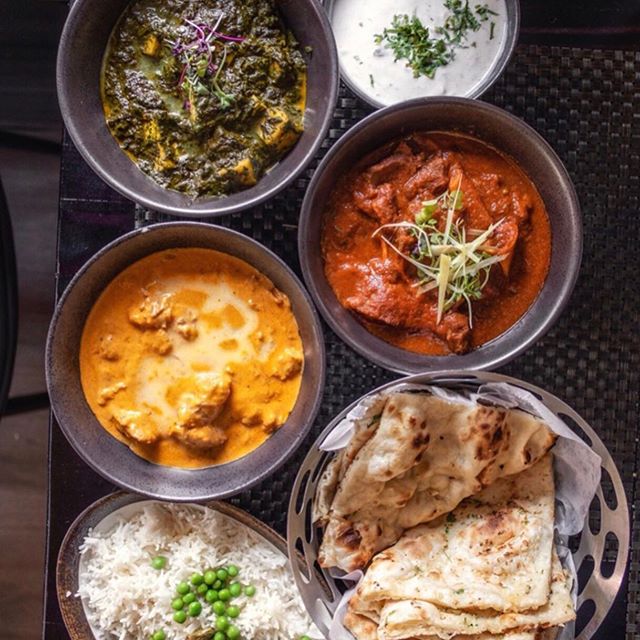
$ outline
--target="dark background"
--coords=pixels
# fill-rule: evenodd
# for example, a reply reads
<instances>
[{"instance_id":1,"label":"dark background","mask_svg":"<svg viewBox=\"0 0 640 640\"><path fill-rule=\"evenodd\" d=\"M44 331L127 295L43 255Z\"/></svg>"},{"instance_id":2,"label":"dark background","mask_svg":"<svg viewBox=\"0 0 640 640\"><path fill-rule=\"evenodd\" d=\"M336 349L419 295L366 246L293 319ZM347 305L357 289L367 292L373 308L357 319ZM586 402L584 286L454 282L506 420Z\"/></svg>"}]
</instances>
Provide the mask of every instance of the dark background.
<instances>
[{"instance_id":1,"label":"dark background","mask_svg":"<svg viewBox=\"0 0 640 640\"><path fill-rule=\"evenodd\" d=\"M624 477L632 508L637 500L636 482L639 354L637 335L640 293L637 281L638 154L640 146L638 86L640 79L640 39L640 1L584 1L522 0L521 45L545 45L541 48L521 47L507 75L486 98L510 109L541 130L564 159L575 181L585 212L585 265L578 288L581 302L570 318L565 315L554 332L505 371L541 385L569 401L603 435ZM66 2L57 0L0 0L0 176L6 185L16 241L20 276L21 335L12 396L29 397L43 391L41 350L54 295L57 162L62 132L55 92L55 51L66 13ZM20 427L4 418L0 433L0 639L36 639L40 632L45 512L47 425L45 413L26 414ZM92 251L133 225L133 208L98 182L69 146L64 152L62 278L63 283ZM56 544L79 509L109 488L80 463L55 428L54 432L52 536L49 567L54 567ZM391 376L347 354L338 339L328 336L329 372L333 377L318 425L339 410L358 389L366 390ZM635 526L628 598L612 612L601 640L640 638L637 602L640 540ZM282 529L285 487L280 477L267 497L251 494L240 502ZM264 241L282 255L291 256L295 235L281 236L273 229L273 209L266 208L254 222L264 226ZM53 594L49 593L47 638L65 638ZM102 204L84 208L76 199L83 187L107 195ZM347 123L363 114L358 105L343 97L338 113ZM295 219L296 198L286 204L286 218ZM234 218L230 224L251 234L252 228ZM606 50L592 56L568 47ZM612 292L593 291L594 280ZM604 391L606 382L619 385L617 389ZM353 385L341 390L341 380ZM549 89L560 86L559 97Z\"/></svg>"}]
</instances>

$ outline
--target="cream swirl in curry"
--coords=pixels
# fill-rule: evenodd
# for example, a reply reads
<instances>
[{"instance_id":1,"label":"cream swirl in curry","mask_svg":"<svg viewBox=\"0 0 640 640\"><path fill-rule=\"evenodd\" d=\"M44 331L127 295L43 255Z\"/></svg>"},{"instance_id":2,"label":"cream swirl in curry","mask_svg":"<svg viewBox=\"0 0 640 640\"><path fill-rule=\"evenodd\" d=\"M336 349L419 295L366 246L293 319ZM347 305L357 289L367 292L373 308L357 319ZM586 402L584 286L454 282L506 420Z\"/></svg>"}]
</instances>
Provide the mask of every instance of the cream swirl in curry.
<instances>
[{"instance_id":1,"label":"cream swirl in curry","mask_svg":"<svg viewBox=\"0 0 640 640\"><path fill-rule=\"evenodd\" d=\"M84 326L80 355L81 382L88 403L103 427L141 456L158 464L194 468L227 462L242 457L263 443L271 433L285 423L299 393L303 363L303 350L298 328L287 297L267 278L241 259L209 249L176 249L155 253L133 264L114 279L97 300Z\"/></svg>"}]
</instances>

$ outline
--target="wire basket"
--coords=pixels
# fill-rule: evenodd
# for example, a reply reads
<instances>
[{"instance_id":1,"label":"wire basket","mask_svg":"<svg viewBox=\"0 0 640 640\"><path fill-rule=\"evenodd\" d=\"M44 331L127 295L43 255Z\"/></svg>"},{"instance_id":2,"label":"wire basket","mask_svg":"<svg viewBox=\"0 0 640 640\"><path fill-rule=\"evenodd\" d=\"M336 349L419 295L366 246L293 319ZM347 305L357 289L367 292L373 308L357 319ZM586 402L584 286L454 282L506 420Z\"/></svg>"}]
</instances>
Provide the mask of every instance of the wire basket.
<instances>
[{"instance_id":1,"label":"wire basket","mask_svg":"<svg viewBox=\"0 0 640 640\"><path fill-rule=\"evenodd\" d=\"M620 589L627 564L629 551L630 524L627 500L619 473L610 454L593 429L568 405L553 395L537 387L508 376L482 372L443 372L417 375L391 382L367 394L374 394L401 383L426 384L456 391L475 392L483 383L504 382L530 392L553 412L602 458L602 477L582 532L568 540L578 574L578 587L576 640L590 640L603 622ZM304 557L304 564L292 563L295 580L309 614L327 638L334 612L348 584L331 576L328 571L320 567L316 557L322 531L312 523L312 506L318 482L333 453L320 450L319 445L357 404L361 403L361 398L341 412L325 429L309 451L296 477L290 501L287 528L289 557L300 554Z\"/></svg>"}]
</instances>

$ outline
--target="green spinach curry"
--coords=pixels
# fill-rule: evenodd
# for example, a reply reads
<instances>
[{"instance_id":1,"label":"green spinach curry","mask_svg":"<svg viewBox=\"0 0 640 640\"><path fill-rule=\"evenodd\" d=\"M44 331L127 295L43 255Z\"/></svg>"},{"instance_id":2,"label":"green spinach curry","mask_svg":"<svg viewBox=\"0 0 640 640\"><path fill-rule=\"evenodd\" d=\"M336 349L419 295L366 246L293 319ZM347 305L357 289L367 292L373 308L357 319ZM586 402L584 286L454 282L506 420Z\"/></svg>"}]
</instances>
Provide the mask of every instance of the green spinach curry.
<instances>
[{"instance_id":1,"label":"green spinach curry","mask_svg":"<svg viewBox=\"0 0 640 640\"><path fill-rule=\"evenodd\" d=\"M114 29L105 56L102 81L103 105L108 126L120 146L143 171L163 187L183 192L193 197L229 194L251 186L294 145L302 132L306 95L306 65L298 44L277 15L272 0L133 0Z\"/></svg>"}]
</instances>

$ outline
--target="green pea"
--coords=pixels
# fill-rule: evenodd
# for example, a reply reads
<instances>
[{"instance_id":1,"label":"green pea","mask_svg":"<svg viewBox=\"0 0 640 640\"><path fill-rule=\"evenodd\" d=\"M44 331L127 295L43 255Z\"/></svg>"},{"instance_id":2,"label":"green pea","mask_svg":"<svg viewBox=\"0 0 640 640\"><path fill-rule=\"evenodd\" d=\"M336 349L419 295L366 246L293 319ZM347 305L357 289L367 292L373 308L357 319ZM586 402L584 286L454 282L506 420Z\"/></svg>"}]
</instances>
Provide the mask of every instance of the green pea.
<instances>
[{"instance_id":1,"label":"green pea","mask_svg":"<svg viewBox=\"0 0 640 640\"><path fill-rule=\"evenodd\" d=\"M167 562L167 558L162 556L157 556L152 559L151 564L154 569L159 570L163 569L166 565Z\"/></svg>"},{"instance_id":2,"label":"green pea","mask_svg":"<svg viewBox=\"0 0 640 640\"><path fill-rule=\"evenodd\" d=\"M196 595L192 592L185 594L182 599L185 605L188 605L192 603L196 600Z\"/></svg>"},{"instance_id":3,"label":"green pea","mask_svg":"<svg viewBox=\"0 0 640 640\"><path fill-rule=\"evenodd\" d=\"M178 611L183 609L185 604L182 598L178 597L179 598L175 598L171 603L171 606L174 610Z\"/></svg>"},{"instance_id":4,"label":"green pea","mask_svg":"<svg viewBox=\"0 0 640 640\"><path fill-rule=\"evenodd\" d=\"M157 630L152 634L151 639L152 640L166 640L166 635L164 631L162 630Z\"/></svg>"},{"instance_id":5,"label":"green pea","mask_svg":"<svg viewBox=\"0 0 640 640\"><path fill-rule=\"evenodd\" d=\"M186 620L187 615L186 614L183 610L179 611L176 611L173 616L174 621L180 624L183 624Z\"/></svg>"},{"instance_id":6,"label":"green pea","mask_svg":"<svg viewBox=\"0 0 640 640\"><path fill-rule=\"evenodd\" d=\"M217 631L213 637L213 640L227 640L227 637L225 633L221 631Z\"/></svg>"},{"instance_id":7,"label":"green pea","mask_svg":"<svg viewBox=\"0 0 640 640\"><path fill-rule=\"evenodd\" d=\"M219 599L218 596L218 592L212 589L208 589L205 595L205 601L211 604L214 603Z\"/></svg>"},{"instance_id":8,"label":"green pea","mask_svg":"<svg viewBox=\"0 0 640 640\"><path fill-rule=\"evenodd\" d=\"M194 617L195 617L199 616L202 610L202 606L201 606L200 602L195 601L190 604L188 608L188 612L189 616Z\"/></svg>"},{"instance_id":9,"label":"green pea","mask_svg":"<svg viewBox=\"0 0 640 640\"><path fill-rule=\"evenodd\" d=\"M202 596L203 595L207 593L209 589L207 584L203 583L198 586L196 590L198 594Z\"/></svg>"},{"instance_id":10,"label":"green pea","mask_svg":"<svg viewBox=\"0 0 640 640\"><path fill-rule=\"evenodd\" d=\"M216 578L216 573L212 570L207 570L204 574L204 581L207 585L211 585L215 582Z\"/></svg>"},{"instance_id":11,"label":"green pea","mask_svg":"<svg viewBox=\"0 0 640 640\"><path fill-rule=\"evenodd\" d=\"M223 582L227 580L228 576L227 570L223 569L218 569L216 572L216 576L219 580Z\"/></svg>"},{"instance_id":12,"label":"green pea","mask_svg":"<svg viewBox=\"0 0 640 640\"><path fill-rule=\"evenodd\" d=\"M190 590L190 588L187 582L183 581L177 585L176 590L178 594L182 595L186 595Z\"/></svg>"},{"instance_id":13,"label":"green pea","mask_svg":"<svg viewBox=\"0 0 640 640\"><path fill-rule=\"evenodd\" d=\"M225 603L219 600L215 602L214 601L212 609L217 616L218 615L222 615L225 613L226 609Z\"/></svg>"},{"instance_id":14,"label":"green pea","mask_svg":"<svg viewBox=\"0 0 640 640\"><path fill-rule=\"evenodd\" d=\"M236 582L233 582L229 587L229 591L232 597L237 597L241 595L242 591L242 587L240 583Z\"/></svg>"},{"instance_id":15,"label":"green pea","mask_svg":"<svg viewBox=\"0 0 640 640\"><path fill-rule=\"evenodd\" d=\"M240 630L234 625L230 625L226 631L227 637L230 640L236 640L241 637L240 636Z\"/></svg>"},{"instance_id":16,"label":"green pea","mask_svg":"<svg viewBox=\"0 0 640 640\"><path fill-rule=\"evenodd\" d=\"M235 577L238 575L239 571L238 567L234 565L230 565L227 567L227 571L230 577Z\"/></svg>"},{"instance_id":17,"label":"green pea","mask_svg":"<svg viewBox=\"0 0 640 640\"><path fill-rule=\"evenodd\" d=\"M229 589L225 588L220 590L218 594L219 600L225 602L229 600L230 600L231 596Z\"/></svg>"},{"instance_id":18,"label":"green pea","mask_svg":"<svg viewBox=\"0 0 640 640\"><path fill-rule=\"evenodd\" d=\"M201 584L203 581L203 577L202 575L198 573L193 573L190 580L191 584L196 586Z\"/></svg>"},{"instance_id":19,"label":"green pea","mask_svg":"<svg viewBox=\"0 0 640 640\"><path fill-rule=\"evenodd\" d=\"M239 616L240 612L240 608L234 605L230 605L232 606L227 607L225 612L228 617L232 618L236 618Z\"/></svg>"},{"instance_id":20,"label":"green pea","mask_svg":"<svg viewBox=\"0 0 640 640\"><path fill-rule=\"evenodd\" d=\"M216 618L215 625L217 630L221 631L225 631L227 630L229 626L229 622L227 617L223 616L219 616Z\"/></svg>"},{"instance_id":21,"label":"green pea","mask_svg":"<svg viewBox=\"0 0 640 640\"><path fill-rule=\"evenodd\" d=\"M223 587L223 583L221 580L217 580L212 584L213 588L218 590Z\"/></svg>"},{"instance_id":22,"label":"green pea","mask_svg":"<svg viewBox=\"0 0 640 640\"><path fill-rule=\"evenodd\" d=\"M244 588L244 592L246 596L250 597L254 596L256 592L256 588L252 585L249 585Z\"/></svg>"}]
</instances>

